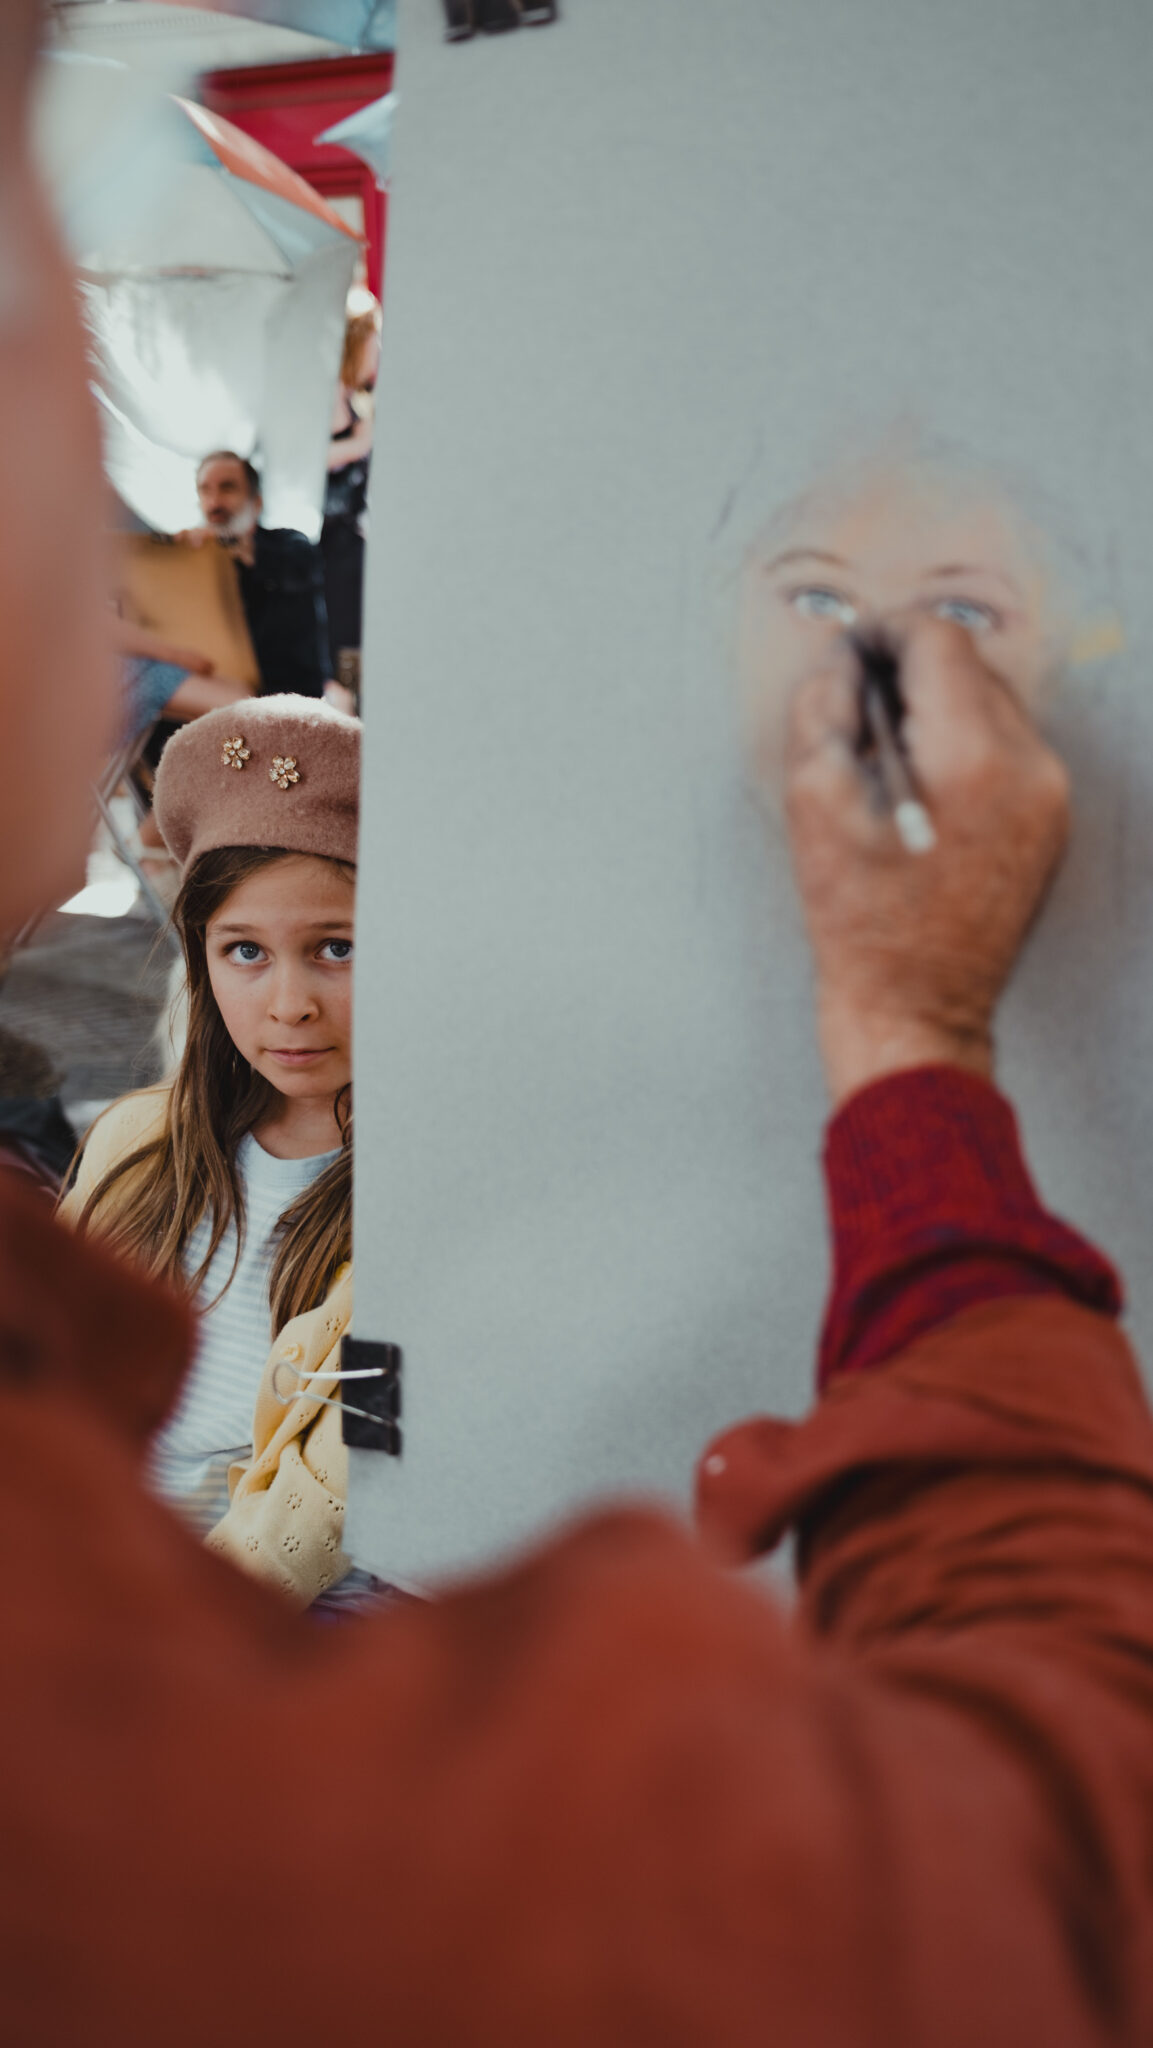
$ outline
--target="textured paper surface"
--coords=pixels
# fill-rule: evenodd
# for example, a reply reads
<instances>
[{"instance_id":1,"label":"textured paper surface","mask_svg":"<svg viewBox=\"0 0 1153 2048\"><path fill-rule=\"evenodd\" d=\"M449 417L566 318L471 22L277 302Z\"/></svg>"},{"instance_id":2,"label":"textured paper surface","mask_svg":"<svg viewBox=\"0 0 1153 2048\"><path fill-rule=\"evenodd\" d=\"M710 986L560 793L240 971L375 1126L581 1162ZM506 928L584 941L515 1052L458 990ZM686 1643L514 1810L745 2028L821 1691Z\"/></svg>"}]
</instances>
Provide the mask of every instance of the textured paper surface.
<instances>
[{"instance_id":1,"label":"textured paper surface","mask_svg":"<svg viewBox=\"0 0 1153 2048\"><path fill-rule=\"evenodd\" d=\"M734 565L759 518L804 489L819 455L910 420L1009 482L1070 567L1083 620L1123 620L1126 652L1077 669L1046 713L1076 772L1077 841L1005 1011L1002 1068L1048 1200L1122 1260L1139 1341L1153 1336L1153 1262L1149 1258L1153 676L1153 289L1143 255L1152 153L1153 28L1140 0L974 0L964 9L921 1L570 0L557 28L445 46L436 7L408 0L402 35L367 641L367 774L358 975L356 1331L405 1348L403 1460L353 1454L350 1533L358 1558L415 1581L486 1559L585 1502L626 1486L687 1503L693 1460L711 1431L754 1409L796 1413L806 1402L827 1270L818 1153L823 1107L802 942L780 832L763 829L748 798L728 634Z\"/></svg>"}]
</instances>

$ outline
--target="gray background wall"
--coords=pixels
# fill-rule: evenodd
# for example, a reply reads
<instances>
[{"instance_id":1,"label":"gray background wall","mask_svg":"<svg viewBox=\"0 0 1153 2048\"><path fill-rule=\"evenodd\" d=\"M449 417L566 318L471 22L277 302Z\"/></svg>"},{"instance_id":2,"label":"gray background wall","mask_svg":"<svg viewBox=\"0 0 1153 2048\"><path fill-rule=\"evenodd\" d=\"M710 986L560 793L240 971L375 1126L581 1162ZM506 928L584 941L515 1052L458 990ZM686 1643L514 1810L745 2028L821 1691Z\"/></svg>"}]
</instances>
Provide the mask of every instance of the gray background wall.
<instances>
[{"instance_id":1,"label":"gray background wall","mask_svg":"<svg viewBox=\"0 0 1153 2048\"><path fill-rule=\"evenodd\" d=\"M1150 1104L1153 445L1147 195L1153 166L1153 18L1143 0L876 0L567 0L559 26L449 47L435 0L404 0L369 597L365 813L358 964L356 1330L405 1347L405 1458L353 1455L350 1541L363 1562L414 1581L488 1557L579 1503L626 1485L687 1501L693 1460L711 1431L756 1408L796 1413L806 1401L827 1266L817 1156L823 1107L801 938L779 831L759 823L746 787L716 588L745 513L717 522L752 461L786 494L819 444L901 412L996 460L1070 517L1099 591L1126 614L1129 654L1076 677L1051 714L1077 775L1078 840L1005 1015L1003 1067L1049 1200L1103 1239L1127 1269L1138 1338L1153 1337L1153 1262L1149 1257Z\"/></svg>"}]
</instances>

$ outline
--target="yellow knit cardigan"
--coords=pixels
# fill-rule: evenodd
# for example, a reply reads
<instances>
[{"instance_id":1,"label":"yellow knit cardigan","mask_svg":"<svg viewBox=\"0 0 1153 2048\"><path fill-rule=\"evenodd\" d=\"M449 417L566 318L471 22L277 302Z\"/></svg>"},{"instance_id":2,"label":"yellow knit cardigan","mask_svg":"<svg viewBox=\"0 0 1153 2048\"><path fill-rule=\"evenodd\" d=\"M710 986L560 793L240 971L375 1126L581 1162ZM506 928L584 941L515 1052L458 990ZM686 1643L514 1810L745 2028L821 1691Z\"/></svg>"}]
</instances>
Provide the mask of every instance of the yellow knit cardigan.
<instances>
[{"instance_id":1,"label":"yellow knit cardigan","mask_svg":"<svg viewBox=\"0 0 1153 2048\"><path fill-rule=\"evenodd\" d=\"M338 1398L339 1382L321 1381L314 1396L308 1395L308 1375L340 1368L340 1341L352 1317L352 1267L343 1265L323 1303L285 1324L272 1346L259 1385L253 1419L253 1456L229 1468L230 1507L205 1540L208 1546L255 1575L275 1584L298 1604L305 1607L349 1570L352 1563L340 1547L349 1473L339 1410L319 1397ZM89 1131L75 1183L61 1204L61 1216L74 1225L94 1188L116 1162L161 1134L167 1114L170 1089L163 1085L122 1098L105 1111ZM92 1225L95 1232L109 1229L117 1210L115 1192ZM285 1404L274 1381L278 1366L280 1391L297 1384L302 1390Z\"/></svg>"}]
</instances>

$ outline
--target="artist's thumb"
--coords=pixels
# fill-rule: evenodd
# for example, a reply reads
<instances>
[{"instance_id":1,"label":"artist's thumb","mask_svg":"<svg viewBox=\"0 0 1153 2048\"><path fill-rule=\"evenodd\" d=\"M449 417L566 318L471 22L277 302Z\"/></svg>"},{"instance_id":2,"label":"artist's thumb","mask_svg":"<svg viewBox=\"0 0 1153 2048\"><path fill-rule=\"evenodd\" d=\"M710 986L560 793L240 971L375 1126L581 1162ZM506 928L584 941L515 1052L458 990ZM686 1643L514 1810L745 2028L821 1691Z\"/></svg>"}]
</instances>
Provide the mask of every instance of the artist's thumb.
<instances>
[{"instance_id":1,"label":"artist's thumb","mask_svg":"<svg viewBox=\"0 0 1153 2048\"><path fill-rule=\"evenodd\" d=\"M915 618L901 628L898 644L901 682L906 710L903 740L925 793L943 802L985 781L991 772L1032 744L1040 744L1027 714L1006 680L984 660L970 631L954 622L932 616Z\"/></svg>"},{"instance_id":2,"label":"artist's thumb","mask_svg":"<svg viewBox=\"0 0 1153 2048\"><path fill-rule=\"evenodd\" d=\"M905 636L900 661L907 712L905 740L918 782L945 837L957 832L973 847L993 834L1003 846L1012 843L1024 871L1051 872L1067 839L1070 815L1070 778L1064 763L1044 738L1011 685L982 657L970 633L953 622L931 619L919 621Z\"/></svg>"}]
</instances>

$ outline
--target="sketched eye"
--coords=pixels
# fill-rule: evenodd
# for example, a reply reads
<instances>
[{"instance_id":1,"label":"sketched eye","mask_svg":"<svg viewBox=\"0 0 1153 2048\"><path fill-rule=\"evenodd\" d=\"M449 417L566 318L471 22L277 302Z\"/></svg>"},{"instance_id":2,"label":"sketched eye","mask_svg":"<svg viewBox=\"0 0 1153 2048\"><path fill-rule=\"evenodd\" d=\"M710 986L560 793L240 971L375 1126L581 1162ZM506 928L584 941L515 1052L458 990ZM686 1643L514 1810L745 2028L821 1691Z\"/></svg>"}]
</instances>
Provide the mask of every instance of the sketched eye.
<instances>
[{"instance_id":1,"label":"sketched eye","mask_svg":"<svg viewBox=\"0 0 1153 2048\"><path fill-rule=\"evenodd\" d=\"M932 608L936 616L957 623L971 632L980 633L1001 626L1002 620L996 610L988 605L964 598L946 598L935 602Z\"/></svg>"},{"instance_id":2,"label":"sketched eye","mask_svg":"<svg viewBox=\"0 0 1153 2048\"><path fill-rule=\"evenodd\" d=\"M855 623L857 616L856 608L844 594L828 586L813 585L796 587L787 593L789 603L802 617L825 620L833 620L847 626Z\"/></svg>"}]
</instances>

